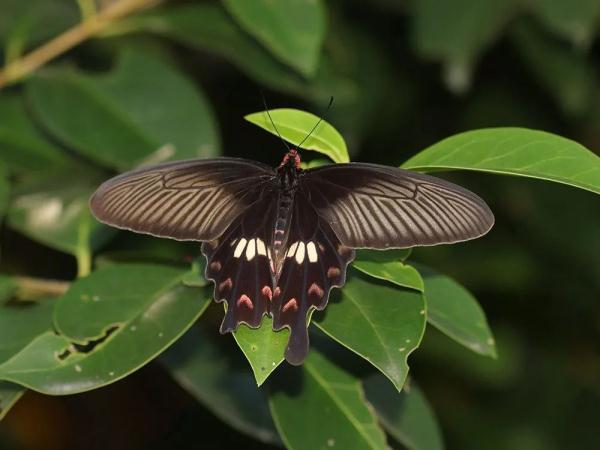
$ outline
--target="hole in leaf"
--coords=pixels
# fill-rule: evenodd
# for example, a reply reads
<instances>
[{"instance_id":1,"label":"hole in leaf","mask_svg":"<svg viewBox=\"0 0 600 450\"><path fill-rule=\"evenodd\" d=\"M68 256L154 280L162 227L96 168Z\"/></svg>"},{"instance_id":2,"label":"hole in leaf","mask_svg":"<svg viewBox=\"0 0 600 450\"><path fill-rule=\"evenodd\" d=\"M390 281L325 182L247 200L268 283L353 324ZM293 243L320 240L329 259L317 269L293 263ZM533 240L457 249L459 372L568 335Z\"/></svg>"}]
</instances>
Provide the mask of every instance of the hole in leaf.
<instances>
[{"instance_id":1,"label":"hole in leaf","mask_svg":"<svg viewBox=\"0 0 600 450\"><path fill-rule=\"evenodd\" d=\"M61 361L65 361L70 355L77 353L81 353L86 354L91 352L99 345L106 341L114 332L120 328L120 325L113 325L107 329L103 336L97 339L87 341L85 344L72 343L66 348L61 352L56 354L57 359Z\"/></svg>"}]
</instances>

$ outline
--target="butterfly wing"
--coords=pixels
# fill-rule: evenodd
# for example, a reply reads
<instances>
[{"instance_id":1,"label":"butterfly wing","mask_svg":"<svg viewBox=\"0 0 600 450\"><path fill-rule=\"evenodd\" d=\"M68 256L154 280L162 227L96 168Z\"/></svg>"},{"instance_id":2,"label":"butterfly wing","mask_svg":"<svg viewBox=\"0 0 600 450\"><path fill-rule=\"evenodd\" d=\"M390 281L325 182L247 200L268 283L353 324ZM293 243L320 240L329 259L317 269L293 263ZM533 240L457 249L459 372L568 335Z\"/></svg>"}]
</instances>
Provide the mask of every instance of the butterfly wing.
<instances>
[{"instance_id":1,"label":"butterfly wing","mask_svg":"<svg viewBox=\"0 0 600 450\"><path fill-rule=\"evenodd\" d=\"M483 200L471 192L450 182L426 175L397 168L361 163L350 163L327 166L309 170L302 181L303 187L320 217L327 222L344 245L354 248L373 248L377 249L400 248L458 242L475 238L484 234L492 227L494 220L493 214Z\"/></svg>"},{"instance_id":2,"label":"butterfly wing","mask_svg":"<svg viewBox=\"0 0 600 450\"><path fill-rule=\"evenodd\" d=\"M93 213L100 221L116 227L157 236L185 240L211 241L219 237L241 213L258 200L262 187L275 177L273 169L257 162L234 158L210 159L173 162L125 173L109 180L100 186L91 199L90 204Z\"/></svg>"},{"instance_id":3,"label":"butterfly wing","mask_svg":"<svg viewBox=\"0 0 600 450\"><path fill-rule=\"evenodd\" d=\"M340 242L328 224L318 217L316 211L302 192L298 192L295 197L290 226L287 252L273 294L271 309L274 330L279 330L285 327L290 329L291 333L285 353L286 360L291 363L297 365L302 363L308 351L308 342L307 319L311 309L323 310L326 306L330 291L334 287L340 287L344 284L347 265L354 259L354 251Z\"/></svg>"},{"instance_id":4,"label":"butterfly wing","mask_svg":"<svg viewBox=\"0 0 600 450\"><path fill-rule=\"evenodd\" d=\"M273 221L275 217L276 196L273 191L267 189L261 192L259 200L256 202L217 239L203 244L202 251L207 259L206 278L214 283L214 299L218 302L227 302L227 311L221 326L221 334L236 330L240 323L245 323L254 328L260 327L263 315L268 313L272 296L274 281L271 269L269 243L272 233Z\"/></svg>"}]
</instances>

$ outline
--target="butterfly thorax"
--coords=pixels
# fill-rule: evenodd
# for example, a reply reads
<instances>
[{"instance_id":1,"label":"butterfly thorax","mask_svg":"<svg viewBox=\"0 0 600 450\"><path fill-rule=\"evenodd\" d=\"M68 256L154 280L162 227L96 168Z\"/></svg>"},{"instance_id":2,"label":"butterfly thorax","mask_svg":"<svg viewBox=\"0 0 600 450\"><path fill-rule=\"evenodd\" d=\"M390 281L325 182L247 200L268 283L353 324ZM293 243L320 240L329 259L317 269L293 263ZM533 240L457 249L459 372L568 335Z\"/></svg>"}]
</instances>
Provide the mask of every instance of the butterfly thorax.
<instances>
[{"instance_id":1,"label":"butterfly thorax","mask_svg":"<svg viewBox=\"0 0 600 450\"><path fill-rule=\"evenodd\" d=\"M276 218L273 229L272 244L272 265L271 269L274 276L279 274L284 259L292 213L292 208L298 183L298 179L302 171L300 164L300 158L296 150L290 150L284 157L280 165L277 169L278 195L276 214Z\"/></svg>"}]
</instances>

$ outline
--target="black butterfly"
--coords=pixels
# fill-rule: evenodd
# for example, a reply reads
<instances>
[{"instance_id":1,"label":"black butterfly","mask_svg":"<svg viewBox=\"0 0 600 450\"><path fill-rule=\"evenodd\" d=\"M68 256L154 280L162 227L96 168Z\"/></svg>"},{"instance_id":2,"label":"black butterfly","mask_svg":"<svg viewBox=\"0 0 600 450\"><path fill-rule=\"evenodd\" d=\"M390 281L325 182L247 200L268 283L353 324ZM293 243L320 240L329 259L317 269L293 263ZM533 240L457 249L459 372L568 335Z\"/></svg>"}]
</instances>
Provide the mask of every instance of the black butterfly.
<instances>
[{"instance_id":1,"label":"black butterfly","mask_svg":"<svg viewBox=\"0 0 600 450\"><path fill-rule=\"evenodd\" d=\"M185 240L203 241L202 250L207 259L206 278L214 282L214 300L227 302L227 311L221 326L221 333L234 331L241 322L255 328L260 326L263 315L272 315L274 329L290 328L291 334L284 356L291 364L301 364L308 351L307 317L311 309L324 310L331 288L344 285L347 265L354 259L354 248L388 249L457 242L475 238L485 234L493 224L493 214L485 203L473 193L447 181L397 168L361 163L336 164L308 170L301 169L297 150L289 150L278 167L273 168L251 160L227 158L174 162L125 173L102 184L91 200L91 209L99 220L113 226L156 236Z\"/></svg>"}]
</instances>

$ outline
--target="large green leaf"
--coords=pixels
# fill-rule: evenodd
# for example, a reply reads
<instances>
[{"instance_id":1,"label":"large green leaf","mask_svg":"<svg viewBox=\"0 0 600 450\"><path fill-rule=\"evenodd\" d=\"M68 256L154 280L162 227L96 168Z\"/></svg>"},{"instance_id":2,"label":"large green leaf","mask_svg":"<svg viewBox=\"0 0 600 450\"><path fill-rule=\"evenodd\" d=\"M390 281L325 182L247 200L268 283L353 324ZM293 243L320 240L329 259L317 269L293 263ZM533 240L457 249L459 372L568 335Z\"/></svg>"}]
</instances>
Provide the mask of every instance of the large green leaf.
<instances>
[{"instance_id":1,"label":"large green leaf","mask_svg":"<svg viewBox=\"0 0 600 450\"><path fill-rule=\"evenodd\" d=\"M26 391L26 389L18 385L12 383L4 382L0 382L0 420L2 420L14 405L21 397Z\"/></svg>"},{"instance_id":2,"label":"large green leaf","mask_svg":"<svg viewBox=\"0 0 600 450\"><path fill-rule=\"evenodd\" d=\"M301 368L292 368L280 385L271 390L269 402L274 421L287 448L291 450L310 450L336 448L347 450L387 449L385 435L378 425L372 410L365 400L360 380L334 363L320 352L313 348Z\"/></svg>"},{"instance_id":3,"label":"large green leaf","mask_svg":"<svg viewBox=\"0 0 600 450\"><path fill-rule=\"evenodd\" d=\"M259 112L246 115L245 119L276 135L278 131L282 138L296 146L306 138L321 118L310 113L295 109L282 108L269 110L270 118L266 111ZM318 151L338 163L349 162L349 158L347 148L343 138L335 128L327 122L323 120L302 145L303 149ZM277 131L273 128L272 119Z\"/></svg>"},{"instance_id":4,"label":"large green leaf","mask_svg":"<svg viewBox=\"0 0 600 450\"><path fill-rule=\"evenodd\" d=\"M100 181L97 173L90 173L82 168L75 167L67 171L46 174L44 178L33 180L20 186L16 192L8 214L8 222L10 226L31 238L52 247L75 256L78 260L81 275L88 271L91 262L91 252L103 244L113 235L114 231L102 225L91 216L88 206L89 197Z\"/></svg>"},{"instance_id":5,"label":"large green leaf","mask_svg":"<svg viewBox=\"0 0 600 450\"><path fill-rule=\"evenodd\" d=\"M496 357L496 351L495 342L484 312L474 296L456 281L421 265L416 266L423 277L428 313L428 321L442 332L473 351L486 356Z\"/></svg>"},{"instance_id":6,"label":"large green leaf","mask_svg":"<svg viewBox=\"0 0 600 450\"><path fill-rule=\"evenodd\" d=\"M153 32L175 40L189 46L213 52L227 59L250 77L276 89L294 92L306 95L307 91L307 86L300 76L277 60L262 46L240 28L220 5L216 3L196 3L155 10L123 22L127 29Z\"/></svg>"},{"instance_id":7,"label":"large green leaf","mask_svg":"<svg viewBox=\"0 0 600 450\"><path fill-rule=\"evenodd\" d=\"M380 421L388 433L409 449L414 450L440 450L444 448L441 432L435 416L425 397L417 386L411 383L410 389L405 389L400 393L396 392L381 375L376 374L363 381L366 398L374 408Z\"/></svg>"},{"instance_id":8,"label":"large green leaf","mask_svg":"<svg viewBox=\"0 0 600 450\"><path fill-rule=\"evenodd\" d=\"M40 392L55 395L70 394L94 389L121 379L150 361L168 347L192 325L209 303L209 294L206 290L187 288L180 282L187 271L171 267L150 265L115 265L104 268L74 282L68 292L57 301L54 314L54 324L60 334L50 331L41 334L21 350L0 366L0 379L13 382Z\"/></svg>"},{"instance_id":9,"label":"large green leaf","mask_svg":"<svg viewBox=\"0 0 600 450\"><path fill-rule=\"evenodd\" d=\"M224 339L212 330L207 330L203 327L195 326L168 351L161 356L161 360L166 366L179 384L222 420L234 428L263 442L279 444L280 440L271 418L264 390L257 388L254 378L249 372L242 358L227 352Z\"/></svg>"},{"instance_id":10,"label":"large green leaf","mask_svg":"<svg viewBox=\"0 0 600 450\"><path fill-rule=\"evenodd\" d=\"M419 273L415 268L403 262L410 253L408 248L403 250L390 250L386 251L366 250L357 250L357 256L353 263L355 268L373 277L389 281L401 286L423 291L423 282Z\"/></svg>"},{"instance_id":11,"label":"large green leaf","mask_svg":"<svg viewBox=\"0 0 600 450\"><path fill-rule=\"evenodd\" d=\"M451 1L425 0L416 0L414 4L413 41L417 51L424 57L440 61L446 64L446 75L449 86L455 90L463 90L467 87L470 80L470 73L478 55L495 41L503 28L510 18L516 2L515 0L455 0Z\"/></svg>"},{"instance_id":12,"label":"large green leaf","mask_svg":"<svg viewBox=\"0 0 600 450\"><path fill-rule=\"evenodd\" d=\"M347 282L342 291L341 300L332 298L322 317L316 319L315 324L328 335L364 358L376 367L393 382L397 389L401 390L408 373L407 359L410 353L418 347L425 329L426 316L425 303L421 293L357 275L354 270L349 270Z\"/></svg>"},{"instance_id":13,"label":"large green leaf","mask_svg":"<svg viewBox=\"0 0 600 450\"><path fill-rule=\"evenodd\" d=\"M52 314L54 306L54 302L48 298L43 301L29 305L10 305L0 306L0 364L12 357L38 336L44 332L52 330Z\"/></svg>"},{"instance_id":14,"label":"large green leaf","mask_svg":"<svg viewBox=\"0 0 600 450\"><path fill-rule=\"evenodd\" d=\"M600 193L600 158L580 144L562 137L541 131L517 128L492 128L465 132L445 139L420 152L401 166L407 169L426 171L433 171L451 169L460 169L521 176L549 180Z\"/></svg>"},{"instance_id":15,"label":"large green leaf","mask_svg":"<svg viewBox=\"0 0 600 450\"><path fill-rule=\"evenodd\" d=\"M245 325L240 325L238 329L233 333L235 340L246 357L251 366L258 386L262 385L273 371L283 362L285 349L289 338L289 330L286 329L276 332L272 330L272 319L269 317L263 317L261 326L257 329L253 329Z\"/></svg>"},{"instance_id":16,"label":"large green leaf","mask_svg":"<svg viewBox=\"0 0 600 450\"><path fill-rule=\"evenodd\" d=\"M246 31L255 37L268 48L281 60L308 76L314 75L317 68L326 27L324 6L320 0L281 0L274 2L267 0L256 0L252 2L245 0L224 0L224 4L232 15Z\"/></svg>"},{"instance_id":17,"label":"large green leaf","mask_svg":"<svg viewBox=\"0 0 600 450\"><path fill-rule=\"evenodd\" d=\"M48 170L65 164L67 158L61 150L46 140L34 125L26 110L22 97L17 95L2 94L0 98L0 162L11 171L19 171L24 170L35 171Z\"/></svg>"},{"instance_id":18,"label":"large green leaf","mask_svg":"<svg viewBox=\"0 0 600 450\"><path fill-rule=\"evenodd\" d=\"M164 160L211 156L217 154L219 147L214 118L211 109L201 92L193 84L174 68L153 56L132 50L124 51L119 64L108 75L94 76L67 69L50 71L34 77L27 85L27 93L35 114L46 129L65 144L100 163L121 170L130 168L142 163L160 162Z\"/></svg>"}]
</instances>

